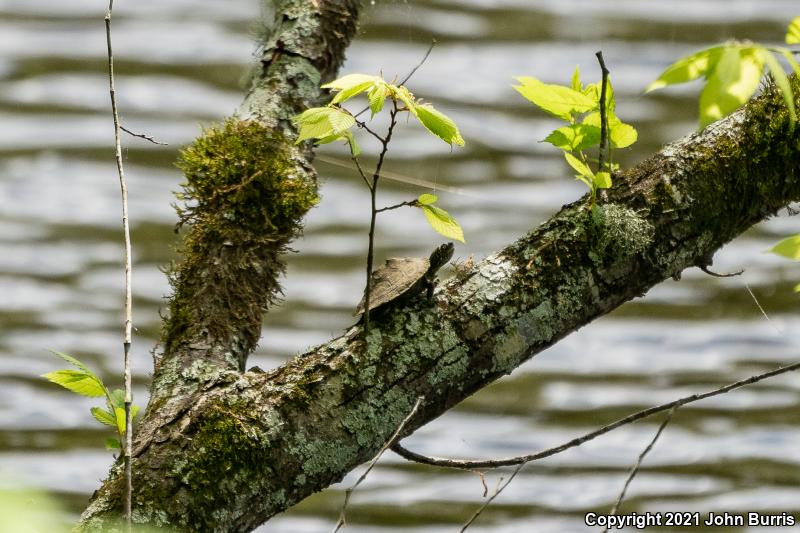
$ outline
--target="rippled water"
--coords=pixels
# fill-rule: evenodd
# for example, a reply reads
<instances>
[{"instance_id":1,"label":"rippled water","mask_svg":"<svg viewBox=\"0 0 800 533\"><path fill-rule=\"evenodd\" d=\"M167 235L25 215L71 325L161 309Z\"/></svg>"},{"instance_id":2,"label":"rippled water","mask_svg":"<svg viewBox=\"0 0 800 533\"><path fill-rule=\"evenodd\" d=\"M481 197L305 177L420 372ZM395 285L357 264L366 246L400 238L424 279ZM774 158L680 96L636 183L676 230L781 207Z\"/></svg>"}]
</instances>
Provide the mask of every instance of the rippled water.
<instances>
[{"instance_id":1,"label":"rippled water","mask_svg":"<svg viewBox=\"0 0 800 533\"><path fill-rule=\"evenodd\" d=\"M43 382L37 375L60 367L49 348L76 354L115 382L120 354L122 283L118 195L105 74L104 1L0 0L0 477L53 491L75 517L111 462L84 401ZM461 195L440 191L441 202L462 223L468 239L455 255L482 257L541 221L583 192L549 145L538 143L556 123L535 111L512 90L513 76L530 75L565 84L577 64L588 81L600 76L593 53L602 48L616 88L619 115L639 128L641 142L617 156L625 164L635 164L657 147L694 129L697 85L644 96L641 89L679 55L731 36L778 44L798 5L791 1L428 0L379 2L368 9L360 38L350 48L345 70L401 76L420 61L433 35L439 44L408 85L457 120L468 145L454 151L411 125L401 128L391 148L390 172L463 189ZM519 454L559 443L640 408L717 386L797 359L797 298L789 291L800 275L795 266L763 252L782 235L798 231L794 220L779 217L751 231L718 253L717 270L747 269L742 277L720 280L690 271L576 333L408 438L407 446L428 454L489 457ZM172 256L174 214L169 204L181 178L172 165L178 149L207 125L233 111L241 99L239 83L252 55L252 23L260 10L257 0L117 1L114 34L120 104L125 125L169 143L167 148L125 138L135 257L135 391L143 403L167 282L159 270ZM800 378L786 375L748 389L684 408L676 416L630 488L626 511L797 511L800 494ZM343 148L333 145L322 150L323 202L309 214L306 233L289 262L285 303L266 318L262 343L251 363L269 367L345 329L361 286L368 211L366 192L349 168ZM470 530L501 532L583 532L583 513L610 509L634 460L655 432L657 420L628 427L524 470ZM389 453L356 494L348 515L351 531L455 531L484 499L479 476L413 466ZM398 210L380 219L379 256L426 253L438 239L416 212ZM331 530L346 484L316 495L271 523L264 531L311 532ZM421 193L417 187L386 181L381 200L389 204ZM765 320L747 290L749 285L770 318ZM504 472L486 474L491 491Z\"/></svg>"}]
</instances>

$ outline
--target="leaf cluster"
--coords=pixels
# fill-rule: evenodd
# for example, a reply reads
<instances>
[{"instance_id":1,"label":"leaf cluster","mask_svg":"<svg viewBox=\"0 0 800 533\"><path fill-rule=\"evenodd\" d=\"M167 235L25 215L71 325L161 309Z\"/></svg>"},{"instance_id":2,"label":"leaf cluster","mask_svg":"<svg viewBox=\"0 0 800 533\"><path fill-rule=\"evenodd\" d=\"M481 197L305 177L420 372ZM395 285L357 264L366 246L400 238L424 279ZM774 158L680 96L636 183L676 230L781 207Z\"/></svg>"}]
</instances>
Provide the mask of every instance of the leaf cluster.
<instances>
[{"instance_id":1,"label":"leaf cluster","mask_svg":"<svg viewBox=\"0 0 800 533\"><path fill-rule=\"evenodd\" d=\"M64 369L44 374L41 376L79 395L87 397L105 397L106 403L105 408L99 407L92 407L90 411L94 418L103 425L114 427L119 435L120 439L112 438L106 439L106 448L111 449L121 449L121 440L126 430L125 399L124 391L120 389L109 390L100 378L79 360L69 355L59 352L52 352L78 369ZM131 405L131 419L135 420L140 407Z\"/></svg>"},{"instance_id":2,"label":"leaf cluster","mask_svg":"<svg viewBox=\"0 0 800 533\"><path fill-rule=\"evenodd\" d=\"M600 101L602 93L602 81L584 86L581 81L580 70L576 67L572 77L570 86L544 83L535 77L525 76L516 78L520 85L513 86L522 96L546 112L568 123L564 126L558 127L543 140L564 151L565 160L576 173L575 177L588 186L593 201L598 189L610 188L612 184L611 171L616 167L611 163L608 168L599 168L597 172L591 170L586 150L601 145L602 121ZM638 137L637 131L632 126L621 121L615 114L615 99L610 80L607 80L604 107L608 131L608 141L611 147L624 148L634 144Z\"/></svg>"},{"instance_id":3,"label":"leaf cluster","mask_svg":"<svg viewBox=\"0 0 800 533\"><path fill-rule=\"evenodd\" d=\"M354 73L348 74L321 87L336 92L327 106L311 108L292 118L298 130L297 144L311 139L318 145L340 140L346 142L350 148L352 158L356 160L362 153L351 129L357 125L366 129L366 124L341 105L360 95L366 95L368 101L371 118L383 110L387 100L391 101L394 114L406 112L412 116L433 135L451 145L463 146L465 142L455 122L431 104L419 100L405 85L386 82L381 76ZM463 230L453 216L439 206L434 205L439 199L433 194L423 194L416 200L404 204L421 208L426 219L434 230L448 238L464 242ZM388 139L379 138L385 149Z\"/></svg>"},{"instance_id":4,"label":"leaf cluster","mask_svg":"<svg viewBox=\"0 0 800 533\"><path fill-rule=\"evenodd\" d=\"M732 41L705 49L680 59L668 67L659 77L646 88L646 93L666 86L692 81L702 76L706 82L699 101L699 123L702 128L736 110L754 95L766 70L781 91L793 125L797 119L794 96L786 72L778 59L783 58L796 74L800 74L800 64L795 60L791 50L783 47L769 47L746 41ZM785 38L787 44L800 44L800 17L796 17L789 26Z\"/></svg>"}]
</instances>

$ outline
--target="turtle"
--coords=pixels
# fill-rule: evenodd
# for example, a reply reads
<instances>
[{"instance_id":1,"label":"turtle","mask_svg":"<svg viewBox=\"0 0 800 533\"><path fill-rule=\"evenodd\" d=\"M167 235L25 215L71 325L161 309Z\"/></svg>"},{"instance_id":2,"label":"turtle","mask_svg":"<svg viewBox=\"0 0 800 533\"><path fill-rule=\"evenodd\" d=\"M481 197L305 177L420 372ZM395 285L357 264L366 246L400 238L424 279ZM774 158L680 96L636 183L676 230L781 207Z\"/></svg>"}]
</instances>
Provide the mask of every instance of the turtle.
<instances>
[{"instance_id":1,"label":"turtle","mask_svg":"<svg viewBox=\"0 0 800 533\"><path fill-rule=\"evenodd\" d=\"M391 258L382 266L373 271L371 277L370 312L389 303L404 301L418 294L425 288L429 298L432 296L436 272L450 260L454 251L454 243L447 243L437 247L431 254L429 258ZM364 312L365 297L362 298L353 315L358 316Z\"/></svg>"}]
</instances>

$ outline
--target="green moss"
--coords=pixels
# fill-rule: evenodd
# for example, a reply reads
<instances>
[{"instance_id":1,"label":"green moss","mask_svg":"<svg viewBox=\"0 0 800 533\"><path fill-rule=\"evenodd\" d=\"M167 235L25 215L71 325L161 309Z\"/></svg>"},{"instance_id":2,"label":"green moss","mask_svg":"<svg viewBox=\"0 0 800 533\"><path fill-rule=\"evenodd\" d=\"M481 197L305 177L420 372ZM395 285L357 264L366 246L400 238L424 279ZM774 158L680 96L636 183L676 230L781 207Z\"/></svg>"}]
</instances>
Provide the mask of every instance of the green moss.
<instances>
[{"instance_id":1,"label":"green moss","mask_svg":"<svg viewBox=\"0 0 800 533\"><path fill-rule=\"evenodd\" d=\"M278 278L285 268L279 256L286 252L288 242L302 231L301 221L306 212L318 202L317 185L312 172L302 166L302 160L289 139L257 122L233 118L220 125L208 128L194 143L182 151L177 165L186 174L183 189L177 196L181 203L177 208L180 219L179 226L190 226L181 248L183 263L170 267L170 277L174 290L170 305L170 317L164 324L165 349L170 352L181 342L224 341L232 352L216 354L221 359L233 359L243 366L245 355L259 339L262 312L281 294Z\"/></svg>"}]
</instances>

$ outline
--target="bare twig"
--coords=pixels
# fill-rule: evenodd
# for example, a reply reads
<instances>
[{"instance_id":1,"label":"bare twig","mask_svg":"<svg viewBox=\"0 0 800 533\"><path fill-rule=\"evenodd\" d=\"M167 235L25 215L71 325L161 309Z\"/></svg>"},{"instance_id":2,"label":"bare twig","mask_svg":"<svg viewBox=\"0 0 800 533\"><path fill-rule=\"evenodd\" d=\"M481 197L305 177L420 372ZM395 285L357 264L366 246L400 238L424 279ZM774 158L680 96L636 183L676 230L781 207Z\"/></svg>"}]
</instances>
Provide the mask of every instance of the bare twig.
<instances>
[{"instance_id":1,"label":"bare twig","mask_svg":"<svg viewBox=\"0 0 800 533\"><path fill-rule=\"evenodd\" d=\"M616 515L623 502L630 484L638 473L644 459L652 449L660 437L663 431L670 422L674 414L678 407L671 409L653 437L647 446L642 452L630 472L616 502L610 511L609 515ZM608 526L606 526L602 533L608 533Z\"/></svg>"},{"instance_id":2,"label":"bare twig","mask_svg":"<svg viewBox=\"0 0 800 533\"><path fill-rule=\"evenodd\" d=\"M402 207L407 206L419 207L419 203L416 199L411 201L405 201L395 205L389 206L382 208L376 210L377 213L397 209Z\"/></svg>"},{"instance_id":3,"label":"bare twig","mask_svg":"<svg viewBox=\"0 0 800 533\"><path fill-rule=\"evenodd\" d=\"M376 206L377 188L381 170L388 150L388 146L391 140L394 128L397 123L396 117L399 112L397 102L393 99L393 108L390 112L390 122L385 139L381 137L382 148L377 161L370 188L371 210L367 262L366 283L364 299L364 331L365 339L368 334L370 326L370 309L371 283L372 271L374 255L374 240L377 210Z\"/></svg>"},{"instance_id":4,"label":"bare twig","mask_svg":"<svg viewBox=\"0 0 800 533\"><path fill-rule=\"evenodd\" d=\"M719 273L712 271L705 265L697 267L702 271L707 274L713 277L723 278L732 277L738 276L744 273L744 268L734 272L724 273Z\"/></svg>"},{"instance_id":5,"label":"bare twig","mask_svg":"<svg viewBox=\"0 0 800 533\"><path fill-rule=\"evenodd\" d=\"M607 162L607 152L609 149L609 143L608 138L609 134L607 113L606 104L608 76L609 72L604 62L602 51L597 51L596 56L601 68L602 75L600 101L599 104L600 110L601 126L600 141L598 159L598 171L601 172L605 169Z\"/></svg>"},{"instance_id":6,"label":"bare twig","mask_svg":"<svg viewBox=\"0 0 800 533\"><path fill-rule=\"evenodd\" d=\"M105 22L108 62L109 87L113 120L115 132L115 155L121 191L122 205L122 222L124 238L125 287L124 306L124 338L123 342L125 427L123 449L124 477L125 481L124 494L124 516L128 533L130 533L132 525L132 486L131 463L132 435L131 407L132 403L130 354L132 331L132 293L131 282L132 276L131 243L128 210L128 196L127 185L124 174L121 140L121 129L115 91L113 54L111 36L111 23L113 7L113 0L109 0L108 9L104 20Z\"/></svg>"},{"instance_id":7,"label":"bare twig","mask_svg":"<svg viewBox=\"0 0 800 533\"><path fill-rule=\"evenodd\" d=\"M168 143L160 142L156 140L151 136L144 134L136 133L128 129L121 125L120 129L131 136L140 138L148 141L154 144L164 146L168 146Z\"/></svg>"},{"instance_id":8,"label":"bare twig","mask_svg":"<svg viewBox=\"0 0 800 533\"><path fill-rule=\"evenodd\" d=\"M426 61L431 53L437 42L435 38L433 38L426 52L423 57L417 65L400 81L399 85L403 85L410 80L410 79L416 72Z\"/></svg>"},{"instance_id":9,"label":"bare twig","mask_svg":"<svg viewBox=\"0 0 800 533\"><path fill-rule=\"evenodd\" d=\"M345 499L341 510L339 519L333 533L339 532L340 528L346 525L346 510L353 492L365 479L376 464L385 451L395 442L406 425L416 413L424 399L424 395L417 398L417 399L409 414L404 418L391 437L386 442L370 463L368 467L364 472L352 486L345 491Z\"/></svg>"},{"instance_id":10,"label":"bare twig","mask_svg":"<svg viewBox=\"0 0 800 533\"><path fill-rule=\"evenodd\" d=\"M747 290L755 304L765 319L773 328L779 335L783 335L783 331L782 331L773 323L763 307L762 306L754 293L749 285L745 282L744 284Z\"/></svg>"},{"instance_id":11,"label":"bare twig","mask_svg":"<svg viewBox=\"0 0 800 533\"><path fill-rule=\"evenodd\" d=\"M423 57L417 65L400 81L398 85L402 85L406 83L426 61L433 49L438 42L433 38L429 47ZM357 113L353 117L358 117L371 108L368 105Z\"/></svg>"},{"instance_id":12,"label":"bare twig","mask_svg":"<svg viewBox=\"0 0 800 533\"><path fill-rule=\"evenodd\" d=\"M525 465L525 463L518 465L505 483L501 485L503 480L501 477L494 492L485 502L479 507L469 520L465 523L460 531L462 533L467 530L482 513L496 498L513 480Z\"/></svg>"},{"instance_id":13,"label":"bare twig","mask_svg":"<svg viewBox=\"0 0 800 533\"><path fill-rule=\"evenodd\" d=\"M406 449L398 443L392 446L391 450L408 460L428 465L470 470L518 465L552 456L596 438L617 428L648 417L658 413L715 396L727 393L751 384L782 374L800 369L800 362L780 367L774 370L752 376L717 389L684 397L670 402L642 410L627 416L601 428L571 440L558 446L528 455L501 459L483 460L465 460L424 456Z\"/></svg>"}]
</instances>

